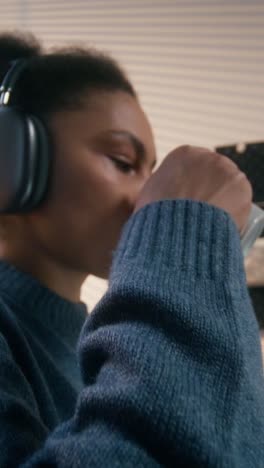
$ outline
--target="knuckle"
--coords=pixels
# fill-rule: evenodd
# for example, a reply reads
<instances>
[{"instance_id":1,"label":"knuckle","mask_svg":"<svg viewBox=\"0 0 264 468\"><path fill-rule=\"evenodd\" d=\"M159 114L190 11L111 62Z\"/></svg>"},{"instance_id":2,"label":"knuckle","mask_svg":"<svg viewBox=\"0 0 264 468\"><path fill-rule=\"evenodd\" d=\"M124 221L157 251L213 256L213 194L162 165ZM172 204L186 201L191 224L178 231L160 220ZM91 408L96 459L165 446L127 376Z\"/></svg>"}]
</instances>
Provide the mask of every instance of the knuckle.
<instances>
[{"instance_id":1,"label":"knuckle","mask_svg":"<svg viewBox=\"0 0 264 468\"><path fill-rule=\"evenodd\" d=\"M191 148L191 145L185 144L183 146L182 144L179 148L178 147L179 151L185 152L189 152Z\"/></svg>"},{"instance_id":2,"label":"knuckle","mask_svg":"<svg viewBox=\"0 0 264 468\"><path fill-rule=\"evenodd\" d=\"M217 164L219 168L223 169L230 173L236 173L240 171L239 168L236 163L229 158L223 155L218 154L220 155L219 156L216 160L216 164Z\"/></svg>"},{"instance_id":3,"label":"knuckle","mask_svg":"<svg viewBox=\"0 0 264 468\"><path fill-rule=\"evenodd\" d=\"M253 188L251 183L246 175L243 171L239 171L237 175L236 173L236 179L239 184L240 184L241 188L246 197L252 200L253 196Z\"/></svg>"},{"instance_id":4,"label":"knuckle","mask_svg":"<svg viewBox=\"0 0 264 468\"><path fill-rule=\"evenodd\" d=\"M237 174L236 175L242 182L245 185L251 186L251 185L246 175L243 171L239 170Z\"/></svg>"},{"instance_id":5,"label":"knuckle","mask_svg":"<svg viewBox=\"0 0 264 468\"><path fill-rule=\"evenodd\" d=\"M252 200L253 197L253 188L251 183L245 174L245 185L249 195Z\"/></svg>"}]
</instances>

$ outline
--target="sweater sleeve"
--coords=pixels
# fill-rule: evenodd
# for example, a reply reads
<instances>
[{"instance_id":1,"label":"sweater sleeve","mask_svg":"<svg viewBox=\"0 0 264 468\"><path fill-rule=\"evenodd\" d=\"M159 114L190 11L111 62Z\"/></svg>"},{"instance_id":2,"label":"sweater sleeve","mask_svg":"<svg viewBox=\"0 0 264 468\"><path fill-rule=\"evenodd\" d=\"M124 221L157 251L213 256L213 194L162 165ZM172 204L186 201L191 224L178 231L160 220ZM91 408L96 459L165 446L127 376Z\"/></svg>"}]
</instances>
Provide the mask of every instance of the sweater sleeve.
<instances>
[{"instance_id":1,"label":"sweater sleeve","mask_svg":"<svg viewBox=\"0 0 264 468\"><path fill-rule=\"evenodd\" d=\"M60 426L47 438L44 446L23 464L23 468L42 467L155 467L162 466L175 467L262 468L264 463L264 381L258 327L248 293L239 236L236 226L226 212L204 203L187 200L165 200L145 206L130 218L124 227L117 249L114 253L108 290L85 323L79 342L79 357L85 386L79 396L73 418Z\"/></svg>"}]
</instances>

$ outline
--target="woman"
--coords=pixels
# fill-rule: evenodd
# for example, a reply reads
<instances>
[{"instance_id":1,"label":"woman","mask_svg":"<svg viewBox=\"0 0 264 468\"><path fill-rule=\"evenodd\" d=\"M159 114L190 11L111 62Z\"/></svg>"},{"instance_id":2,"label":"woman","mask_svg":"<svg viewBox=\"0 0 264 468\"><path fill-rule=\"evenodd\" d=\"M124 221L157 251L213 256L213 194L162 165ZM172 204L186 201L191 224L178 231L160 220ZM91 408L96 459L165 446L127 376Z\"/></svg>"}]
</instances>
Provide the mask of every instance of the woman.
<instances>
[{"instance_id":1,"label":"woman","mask_svg":"<svg viewBox=\"0 0 264 468\"><path fill-rule=\"evenodd\" d=\"M11 93L11 105L38 118L45 127L50 149L50 169L47 189L40 204L27 212L1 214L0 310L0 466L122 467L175 466L261 466L264 455L262 440L264 433L263 394L258 394L263 381L258 331L247 292L238 233L247 220L252 196L249 184L234 165L203 149L183 147L169 155L158 172L150 176L156 160L152 131L132 86L116 62L94 51L72 49L43 54L35 40L1 36L0 45L4 59L2 80L13 60L26 56L28 60ZM90 273L109 280L109 289L88 319L85 305L79 301L82 282ZM247 422L246 431L240 428L244 416ZM79 335L78 364L76 358L76 348ZM242 336L249 328L251 337Z\"/></svg>"}]
</instances>

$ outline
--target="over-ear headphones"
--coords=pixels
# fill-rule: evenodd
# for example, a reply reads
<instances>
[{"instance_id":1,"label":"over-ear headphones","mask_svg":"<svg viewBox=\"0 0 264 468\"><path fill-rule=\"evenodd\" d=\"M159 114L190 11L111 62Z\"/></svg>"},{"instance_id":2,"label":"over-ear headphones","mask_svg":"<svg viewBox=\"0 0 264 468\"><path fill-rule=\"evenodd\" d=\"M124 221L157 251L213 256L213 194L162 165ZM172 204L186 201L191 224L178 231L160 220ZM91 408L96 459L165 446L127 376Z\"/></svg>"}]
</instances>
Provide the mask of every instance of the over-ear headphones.
<instances>
[{"instance_id":1,"label":"over-ear headphones","mask_svg":"<svg viewBox=\"0 0 264 468\"><path fill-rule=\"evenodd\" d=\"M33 210L42 200L47 190L51 156L49 135L42 122L36 116L28 115L21 109L9 105L9 100L20 75L27 65L27 61L23 60L18 60L11 67L5 76L0 89L0 213L19 213Z\"/></svg>"}]
</instances>

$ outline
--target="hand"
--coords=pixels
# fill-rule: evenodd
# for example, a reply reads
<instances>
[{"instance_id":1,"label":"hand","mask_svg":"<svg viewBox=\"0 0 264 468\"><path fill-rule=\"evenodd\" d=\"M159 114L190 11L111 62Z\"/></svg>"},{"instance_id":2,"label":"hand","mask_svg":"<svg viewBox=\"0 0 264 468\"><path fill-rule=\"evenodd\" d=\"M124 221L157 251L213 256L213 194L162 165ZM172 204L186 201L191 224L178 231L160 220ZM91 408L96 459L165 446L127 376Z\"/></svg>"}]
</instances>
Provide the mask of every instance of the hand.
<instances>
[{"instance_id":1,"label":"hand","mask_svg":"<svg viewBox=\"0 0 264 468\"><path fill-rule=\"evenodd\" d=\"M135 206L134 213L144 206L152 202L167 199L189 199L206 202L210 204L223 209L231 215L240 233L241 233L247 222L250 212L253 194L251 185L245 174L239 169L237 165L228 158L222 155L204 148L189 146L181 146L168 154L154 174L148 180L141 191Z\"/></svg>"}]
</instances>

